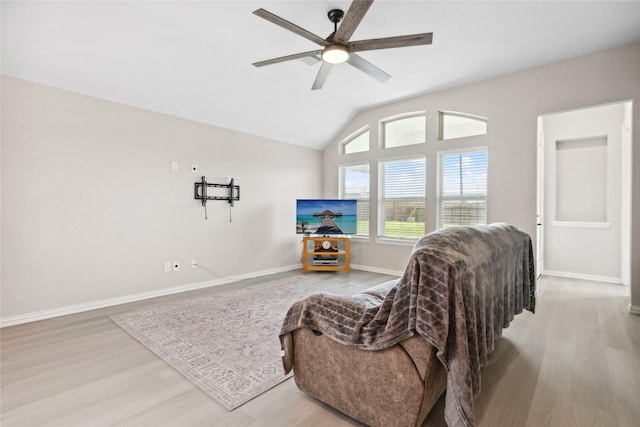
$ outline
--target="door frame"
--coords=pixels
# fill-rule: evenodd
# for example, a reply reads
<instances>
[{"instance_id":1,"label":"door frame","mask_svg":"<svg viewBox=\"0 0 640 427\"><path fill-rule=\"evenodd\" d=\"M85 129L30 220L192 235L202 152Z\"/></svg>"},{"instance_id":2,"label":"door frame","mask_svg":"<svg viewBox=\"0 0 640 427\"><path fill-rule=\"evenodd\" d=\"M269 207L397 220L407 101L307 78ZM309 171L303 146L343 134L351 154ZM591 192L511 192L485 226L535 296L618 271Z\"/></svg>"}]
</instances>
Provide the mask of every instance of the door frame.
<instances>
[{"instance_id":1,"label":"door frame","mask_svg":"<svg viewBox=\"0 0 640 427\"><path fill-rule=\"evenodd\" d=\"M538 277L544 274L544 252L545 230L544 224L545 216L544 196L545 184L545 169L544 158L546 146L544 131L544 117L574 111L585 110L609 105L624 104L624 116L621 125L622 133L621 144L622 166L621 171L622 175L621 196L621 243L620 278L622 284L629 286L631 274L631 241L630 234L631 230L632 164L632 117L633 101L628 99L623 101L615 102L541 114L537 118L537 133L536 140L537 148L536 153L537 157L536 202L536 268Z\"/></svg>"}]
</instances>

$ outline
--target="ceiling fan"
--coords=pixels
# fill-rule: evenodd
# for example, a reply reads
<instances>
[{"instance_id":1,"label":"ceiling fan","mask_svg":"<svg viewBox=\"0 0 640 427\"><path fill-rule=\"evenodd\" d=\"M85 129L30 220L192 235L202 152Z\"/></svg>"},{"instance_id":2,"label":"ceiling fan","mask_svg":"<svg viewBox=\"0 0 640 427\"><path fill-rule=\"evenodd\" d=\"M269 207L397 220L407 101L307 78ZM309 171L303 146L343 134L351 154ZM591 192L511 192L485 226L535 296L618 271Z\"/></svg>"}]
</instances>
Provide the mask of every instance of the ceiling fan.
<instances>
[{"instance_id":1,"label":"ceiling fan","mask_svg":"<svg viewBox=\"0 0 640 427\"><path fill-rule=\"evenodd\" d=\"M312 90L317 90L322 88L333 65L346 62L382 83L392 77L379 68L364 59L356 53L363 51L432 44L433 33L428 33L355 41L349 40L373 2L373 0L353 0L346 14L341 9L333 9L328 12L328 18L334 25L334 31L325 39L318 36L286 20L261 8L253 12L256 15L305 38L323 47L323 49L299 53L271 59L254 63L252 65L259 67L287 61L311 57L323 61L312 87Z\"/></svg>"}]
</instances>

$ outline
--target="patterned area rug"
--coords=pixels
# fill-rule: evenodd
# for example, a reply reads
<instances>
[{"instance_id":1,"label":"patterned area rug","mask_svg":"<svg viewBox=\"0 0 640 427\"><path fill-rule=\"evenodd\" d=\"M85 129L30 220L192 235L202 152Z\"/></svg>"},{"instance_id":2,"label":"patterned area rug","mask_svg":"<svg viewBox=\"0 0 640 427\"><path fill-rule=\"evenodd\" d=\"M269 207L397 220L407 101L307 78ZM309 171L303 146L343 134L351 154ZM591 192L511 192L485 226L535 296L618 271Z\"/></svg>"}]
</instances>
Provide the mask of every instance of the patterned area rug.
<instances>
[{"instance_id":1,"label":"patterned area rug","mask_svg":"<svg viewBox=\"0 0 640 427\"><path fill-rule=\"evenodd\" d=\"M275 280L217 294L169 304L153 306L144 309L110 316L113 321L231 411L292 376L284 374L280 353L279 332L287 310L294 301L319 291L345 295L355 294L362 290L363 286L349 285L332 278L309 275Z\"/></svg>"}]
</instances>

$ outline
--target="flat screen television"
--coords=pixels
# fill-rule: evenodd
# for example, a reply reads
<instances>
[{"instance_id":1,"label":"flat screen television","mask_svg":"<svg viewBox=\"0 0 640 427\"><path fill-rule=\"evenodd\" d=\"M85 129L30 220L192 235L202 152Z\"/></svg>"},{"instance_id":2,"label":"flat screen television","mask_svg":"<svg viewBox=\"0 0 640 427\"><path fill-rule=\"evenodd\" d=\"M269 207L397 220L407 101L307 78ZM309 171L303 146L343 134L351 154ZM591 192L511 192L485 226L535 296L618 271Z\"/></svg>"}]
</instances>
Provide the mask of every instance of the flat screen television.
<instances>
[{"instance_id":1,"label":"flat screen television","mask_svg":"<svg viewBox=\"0 0 640 427\"><path fill-rule=\"evenodd\" d=\"M296 207L296 234L323 235L348 235L357 233L357 200L307 199L298 199Z\"/></svg>"}]
</instances>

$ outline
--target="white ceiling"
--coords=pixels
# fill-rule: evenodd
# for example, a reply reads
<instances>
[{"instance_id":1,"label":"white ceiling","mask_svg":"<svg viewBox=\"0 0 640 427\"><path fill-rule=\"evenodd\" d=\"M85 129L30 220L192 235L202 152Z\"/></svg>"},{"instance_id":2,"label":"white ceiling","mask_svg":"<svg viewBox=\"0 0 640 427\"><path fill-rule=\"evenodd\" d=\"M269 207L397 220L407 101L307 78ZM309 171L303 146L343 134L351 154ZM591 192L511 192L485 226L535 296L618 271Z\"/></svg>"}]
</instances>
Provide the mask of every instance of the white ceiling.
<instances>
[{"instance_id":1,"label":"white ceiling","mask_svg":"<svg viewBox=\"0 0 640 427\"><path fill-rule=\"evenodd\" d=\"M318 149L324 148L359 111L392 101L476 81L640 40L640 1L528 1L375 1L351 39L357 40L427 32L434 32L433 45L364 52L360 55L394 77L382 84L347 64L334 67L322 91L310 91L320 65L297 60L259 68L251 66L253 62L316 49L316 44L251 14L260 7L325 38L334 30L326 14L332 8L347 10L351 1L233 1L103 1L2 1L2 74L180 117Z\"/></svg>"}]
</instances>

